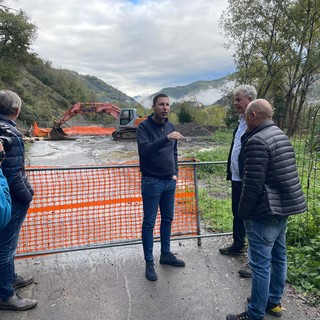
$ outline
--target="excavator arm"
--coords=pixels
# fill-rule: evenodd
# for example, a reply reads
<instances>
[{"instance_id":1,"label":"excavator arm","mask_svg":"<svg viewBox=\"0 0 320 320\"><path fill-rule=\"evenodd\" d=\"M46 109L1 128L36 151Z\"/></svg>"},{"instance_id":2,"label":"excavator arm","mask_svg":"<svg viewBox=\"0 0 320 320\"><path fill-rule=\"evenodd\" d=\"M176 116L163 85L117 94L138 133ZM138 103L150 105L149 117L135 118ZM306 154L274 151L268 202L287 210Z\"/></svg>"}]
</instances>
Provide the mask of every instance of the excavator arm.
<instances>
[{"instance_id":1,"label":"excavator arm","mask_svg":"<svg viewBox=\"0 0 320 320\"><path fill-rule=\"evenodd\" d=\"M69 136L62 130L61 125L63 124L75 116L79 114L94 113L104 113L112 115L115 119L119 119L119 115L121 111L121 109L115 105L111 103L104 103L96 102L92 103L88 102L86 103L82 103L78 102L71 107L68 111L64 113L62 117L58 120L54 121L52 130L50 131L49 136L52 140L71 139L75 139Z\"/></svg>"},{"instance_id":2,"label":"excavator arm","mask_svg":"<svg viewBox=\"0 0 320 320\"><path fill-rule=\"evenodd\" d=\"M118 120L121 109L113 104L111 103L97 103L99 102L91 103L81 103L79 102L74 105L66 112L63 114L62 118L56 121L54 121L54 127L59 127L73 117L79 114L94 113L106 113L112 115L116 120L117 118Z\"/></svg>"}]
</instances>

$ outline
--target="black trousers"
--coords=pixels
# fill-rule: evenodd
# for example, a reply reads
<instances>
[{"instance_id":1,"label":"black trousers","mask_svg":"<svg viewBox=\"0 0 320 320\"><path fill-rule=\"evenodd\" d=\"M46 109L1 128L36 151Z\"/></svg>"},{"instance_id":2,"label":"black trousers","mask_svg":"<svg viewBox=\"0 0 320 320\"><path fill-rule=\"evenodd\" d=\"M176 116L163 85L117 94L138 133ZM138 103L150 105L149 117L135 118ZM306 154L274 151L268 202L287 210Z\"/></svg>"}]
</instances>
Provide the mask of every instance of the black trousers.
<instances>
[{"instance_id":1,"label":"black trousers","mask_svg":"<svg viewBox=\"0 0 320 320\"><path fill-rule=\"evenodd\" d=\"M233 224L233 237L235 244L241 246L239 247L244 246L245 242L246 231L245 230L244 220L239 217L238 214L238 209L242 188L242 182L240 181L231 181L232 185L232 202Z\"/></svg>"}]
</instances>

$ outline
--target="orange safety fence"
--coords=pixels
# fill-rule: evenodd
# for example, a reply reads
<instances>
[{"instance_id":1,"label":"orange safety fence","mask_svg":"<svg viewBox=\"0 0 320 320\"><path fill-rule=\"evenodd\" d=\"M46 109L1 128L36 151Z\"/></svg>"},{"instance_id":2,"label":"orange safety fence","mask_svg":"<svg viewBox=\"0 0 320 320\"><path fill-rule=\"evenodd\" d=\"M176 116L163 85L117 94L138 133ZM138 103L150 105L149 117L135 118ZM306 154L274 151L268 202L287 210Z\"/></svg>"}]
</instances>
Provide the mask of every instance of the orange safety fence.
<instances>
[{"instance_id":1,"label":"orange safety fence","mask_svg":"<svg viewBox=\"0 0 320 320\"><path fill-rule=\"evenodd\" d=\"M65 133L69 135L112 135L112 134L115 130L115 128L111 127L89 126L74 126L72 127L68 127L62 128ZM48 137L50 132L53 128L42 128L38 126L36 122L34 122L33 127L33 136L38 137Z\"/></svg>"},{"instance_id":2,"label":"orange safety fence","mask_svg":"<svg viewBox=\"0 0 320 320\"><path fill-rule=\"evenodd\" d=\"M140 187L140 173L137 165L126 165L125 164L95 167L65 168L27 168L29 179L35 191L34 198L29 209L26 219L21 230L17 253L21 256L25 256L73 250L77 248L86 248L104 244L126 242L134 240L141 240L141 229L143 214L142 201ZM191 235L197 235L197 211L193 167L189 165L180 165L175 200L175 214L172 226L172 236ZM154 232L155 237L160 237L160 214L158 217Z\"/></svg>"}]
</instances>

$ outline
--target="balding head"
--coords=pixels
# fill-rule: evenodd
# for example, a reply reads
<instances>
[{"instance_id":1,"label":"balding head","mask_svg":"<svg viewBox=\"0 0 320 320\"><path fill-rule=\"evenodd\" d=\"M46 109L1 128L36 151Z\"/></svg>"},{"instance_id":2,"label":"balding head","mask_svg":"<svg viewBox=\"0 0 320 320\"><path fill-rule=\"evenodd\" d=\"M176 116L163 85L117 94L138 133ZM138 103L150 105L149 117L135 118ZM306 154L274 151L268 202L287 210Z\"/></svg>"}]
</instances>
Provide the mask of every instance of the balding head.
<instances>
[{"instance_id":1,"label":"balding head","mask_svg":"<svg viewBox=\"0 0 320 320\"><path fill-rule=\"evenodd\" d=\"M266 121L271 120L273 115L273 111L272 107L268 101L264 99L257 99L251 102L250 102L246 109L245 114L246 121L248 126L249 130L252 130L258 126Z\"/></svg>"}]
</instances>

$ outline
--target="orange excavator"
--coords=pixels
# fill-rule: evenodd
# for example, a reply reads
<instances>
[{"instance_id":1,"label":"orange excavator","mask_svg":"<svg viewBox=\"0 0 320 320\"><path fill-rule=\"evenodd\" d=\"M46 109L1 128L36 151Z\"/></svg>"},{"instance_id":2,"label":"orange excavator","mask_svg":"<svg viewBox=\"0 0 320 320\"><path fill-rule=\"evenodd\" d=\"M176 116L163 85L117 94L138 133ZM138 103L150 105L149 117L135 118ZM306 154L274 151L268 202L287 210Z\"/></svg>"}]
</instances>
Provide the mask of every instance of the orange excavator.
<instances>
[{"instance_id":1,"label":"orange excavator","mask_svg":"<svg viewBox=\"0 0 320 320\"><path fill-rule=\"evenodd\" d=\"M65 140L76 139L71 136L66 134L61 127L63 124L73 117L79 114L94 113L104 113L112 115L117 121L116 125L116 129L113 133L112 136L114 140L131 139L136 139L136 130L140 122L147 118L145 117L140 117L137 112L137 110L133 108L129 108L121 109L115 105L107 102L105 103L96 102L90 103L91 102L83 103L78 102L74 105L66 112L63 115L60 119L54 122L52 130L49 132L48 136L53 140Z\"/></svg>"}]
</instances>

